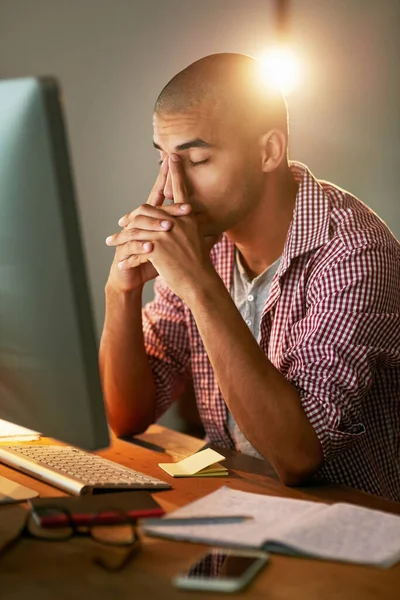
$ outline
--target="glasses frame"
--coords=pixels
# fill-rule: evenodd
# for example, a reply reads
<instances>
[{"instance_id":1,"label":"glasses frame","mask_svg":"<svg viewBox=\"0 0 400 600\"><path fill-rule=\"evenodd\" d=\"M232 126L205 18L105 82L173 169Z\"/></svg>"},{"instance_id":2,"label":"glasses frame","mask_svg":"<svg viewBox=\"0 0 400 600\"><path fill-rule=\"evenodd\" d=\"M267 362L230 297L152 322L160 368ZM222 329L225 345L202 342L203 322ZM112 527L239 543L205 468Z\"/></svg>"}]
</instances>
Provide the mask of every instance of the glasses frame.
<instances>
[{"instance_id":1,"label":"glasses frame","mask_svg":"<svg viewBox=\"0 0 400 600\"><path fill-rule=\"evenodd\" d=\"M0 549L0 560L25 537L29 537L38 540L48 542L54 541L58 542L67 541L75 537L85 537L89 536L94 541L103 545L117 547L129 547L129 550L121 561L116 564L112 564L98 556L92 558L92 562L104 570L111 572L121 572L140 551L142 547L141 540L137 531L136 519L132 519L126 512L111 507L100 511L100 512L93 514L91 522L85 525L79 525L74 522L73 516L67 509L49 505L47 508L65 516L66 518L66 524L62 529L68 529L67 535L50 535L50 532L56 532L57 528L45 528L35 524L36 530L33 528L34 518L32 511L28 511L27 516L22 526L15 536L6 542ZM101 539L92 534L95 527L111 527L122 524L129 525L132 531L132 542L115 542ZM117 519L113 522L109 521L110 514L117 516ZM102 515L107 515L106 524L103 523ZM37 535L40 528L44 535Z\"/></svg>"}]
</instances>

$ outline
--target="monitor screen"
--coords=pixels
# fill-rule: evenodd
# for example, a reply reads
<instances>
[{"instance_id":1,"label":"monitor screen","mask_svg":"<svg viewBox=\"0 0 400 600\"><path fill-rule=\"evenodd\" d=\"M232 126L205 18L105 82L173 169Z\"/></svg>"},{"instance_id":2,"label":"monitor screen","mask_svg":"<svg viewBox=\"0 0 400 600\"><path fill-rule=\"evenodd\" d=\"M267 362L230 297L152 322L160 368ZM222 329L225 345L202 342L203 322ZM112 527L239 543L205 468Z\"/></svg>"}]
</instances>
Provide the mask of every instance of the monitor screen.
<instances>
[{"instance_id":1,"label":"monitor screen","mask_svg":"<svg viewBox=\"0 0 400 600\"><path fill-rule=\"evenodd\" d=\"M89 450L101 448L110 444L98 369L98 356L80 231L58 85L53 78L32 78L0 81L0 418L38 431L43 434Z\"/></svg>"}]
</instances>

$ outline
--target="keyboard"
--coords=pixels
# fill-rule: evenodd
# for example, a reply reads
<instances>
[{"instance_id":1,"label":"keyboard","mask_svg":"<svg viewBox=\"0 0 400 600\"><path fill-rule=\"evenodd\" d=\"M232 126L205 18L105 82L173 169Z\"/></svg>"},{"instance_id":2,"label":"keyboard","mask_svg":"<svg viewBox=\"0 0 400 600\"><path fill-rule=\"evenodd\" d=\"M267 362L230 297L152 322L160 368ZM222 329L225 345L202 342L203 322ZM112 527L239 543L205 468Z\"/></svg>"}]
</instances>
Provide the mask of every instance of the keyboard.
<instances>
[{"instance_id":1,"label":"keyboard","mask_svg":"<svg viewBox=\"0 0 400 600\"><path fill-rule=\"evenodd\" d=\"M171 487L168 483L153 477L131 469L99 456L81 450L72 446L12 444L14 445L0 445L0 461L6 464L74 495L79 495L112 491L136 489L147 490L167 489Z\"/></svg>"}]
</instances>

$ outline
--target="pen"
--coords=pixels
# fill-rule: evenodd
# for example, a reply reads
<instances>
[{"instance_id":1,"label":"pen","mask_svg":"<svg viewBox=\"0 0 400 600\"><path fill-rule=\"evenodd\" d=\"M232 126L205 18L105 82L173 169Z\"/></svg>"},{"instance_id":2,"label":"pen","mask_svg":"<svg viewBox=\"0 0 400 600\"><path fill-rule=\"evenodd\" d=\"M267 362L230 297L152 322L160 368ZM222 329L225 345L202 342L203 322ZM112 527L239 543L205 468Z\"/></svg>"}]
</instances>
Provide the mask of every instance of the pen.
<instances>
[{"instance_id":1,"label":"pen","mask_svg":"<svg viewBox=\"0 0 400 600\"><path fill-rule=\"evenodd\" d=\"M147 518L139 520L140 525L162 526L167 525L187 525L210 524L226 524L239 523L253 518L252 516L244 515L231 515L225 516L217 515L215 516L184 517L158 518Z\"/></svg>"}]
</instances>

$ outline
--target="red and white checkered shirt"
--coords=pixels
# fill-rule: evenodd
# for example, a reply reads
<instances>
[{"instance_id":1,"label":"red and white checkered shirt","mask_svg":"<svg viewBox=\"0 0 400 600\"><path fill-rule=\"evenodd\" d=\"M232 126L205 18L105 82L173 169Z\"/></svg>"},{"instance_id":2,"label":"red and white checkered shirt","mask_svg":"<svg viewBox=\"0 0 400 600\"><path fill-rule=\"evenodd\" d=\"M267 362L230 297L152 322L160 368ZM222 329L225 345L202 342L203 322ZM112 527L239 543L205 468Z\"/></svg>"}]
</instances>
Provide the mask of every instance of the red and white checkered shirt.
<instances>
[{"instance_id":1,"label":"red and white checkered shirt","mask_svg":"<svg viewBox=\"0 0 400 600\"><path fill-rule=\"evenodd\" d=\"M291 163L292 172L299 186L293 218L287 236L279 268L274 277L261 319L259 344L268 358L298 390L306 414L317 434L323 449L325 461L318 475L330 481L344 484L400 501L400 245L382 221L358 199L330 183L316 180L305 166L299 163ZM235 447L226 426L227 409L194 319L188 307L169 289L161 278L156 279L154 300L143 308L145 345L155 377L157 392L157 419L182 391L182 382L189 371L192 378L200 415L209 441L220 446ZM213 264L230 292L232 283L234 245L224 236L211 252Z\"/></svg>"}]
</instances>

